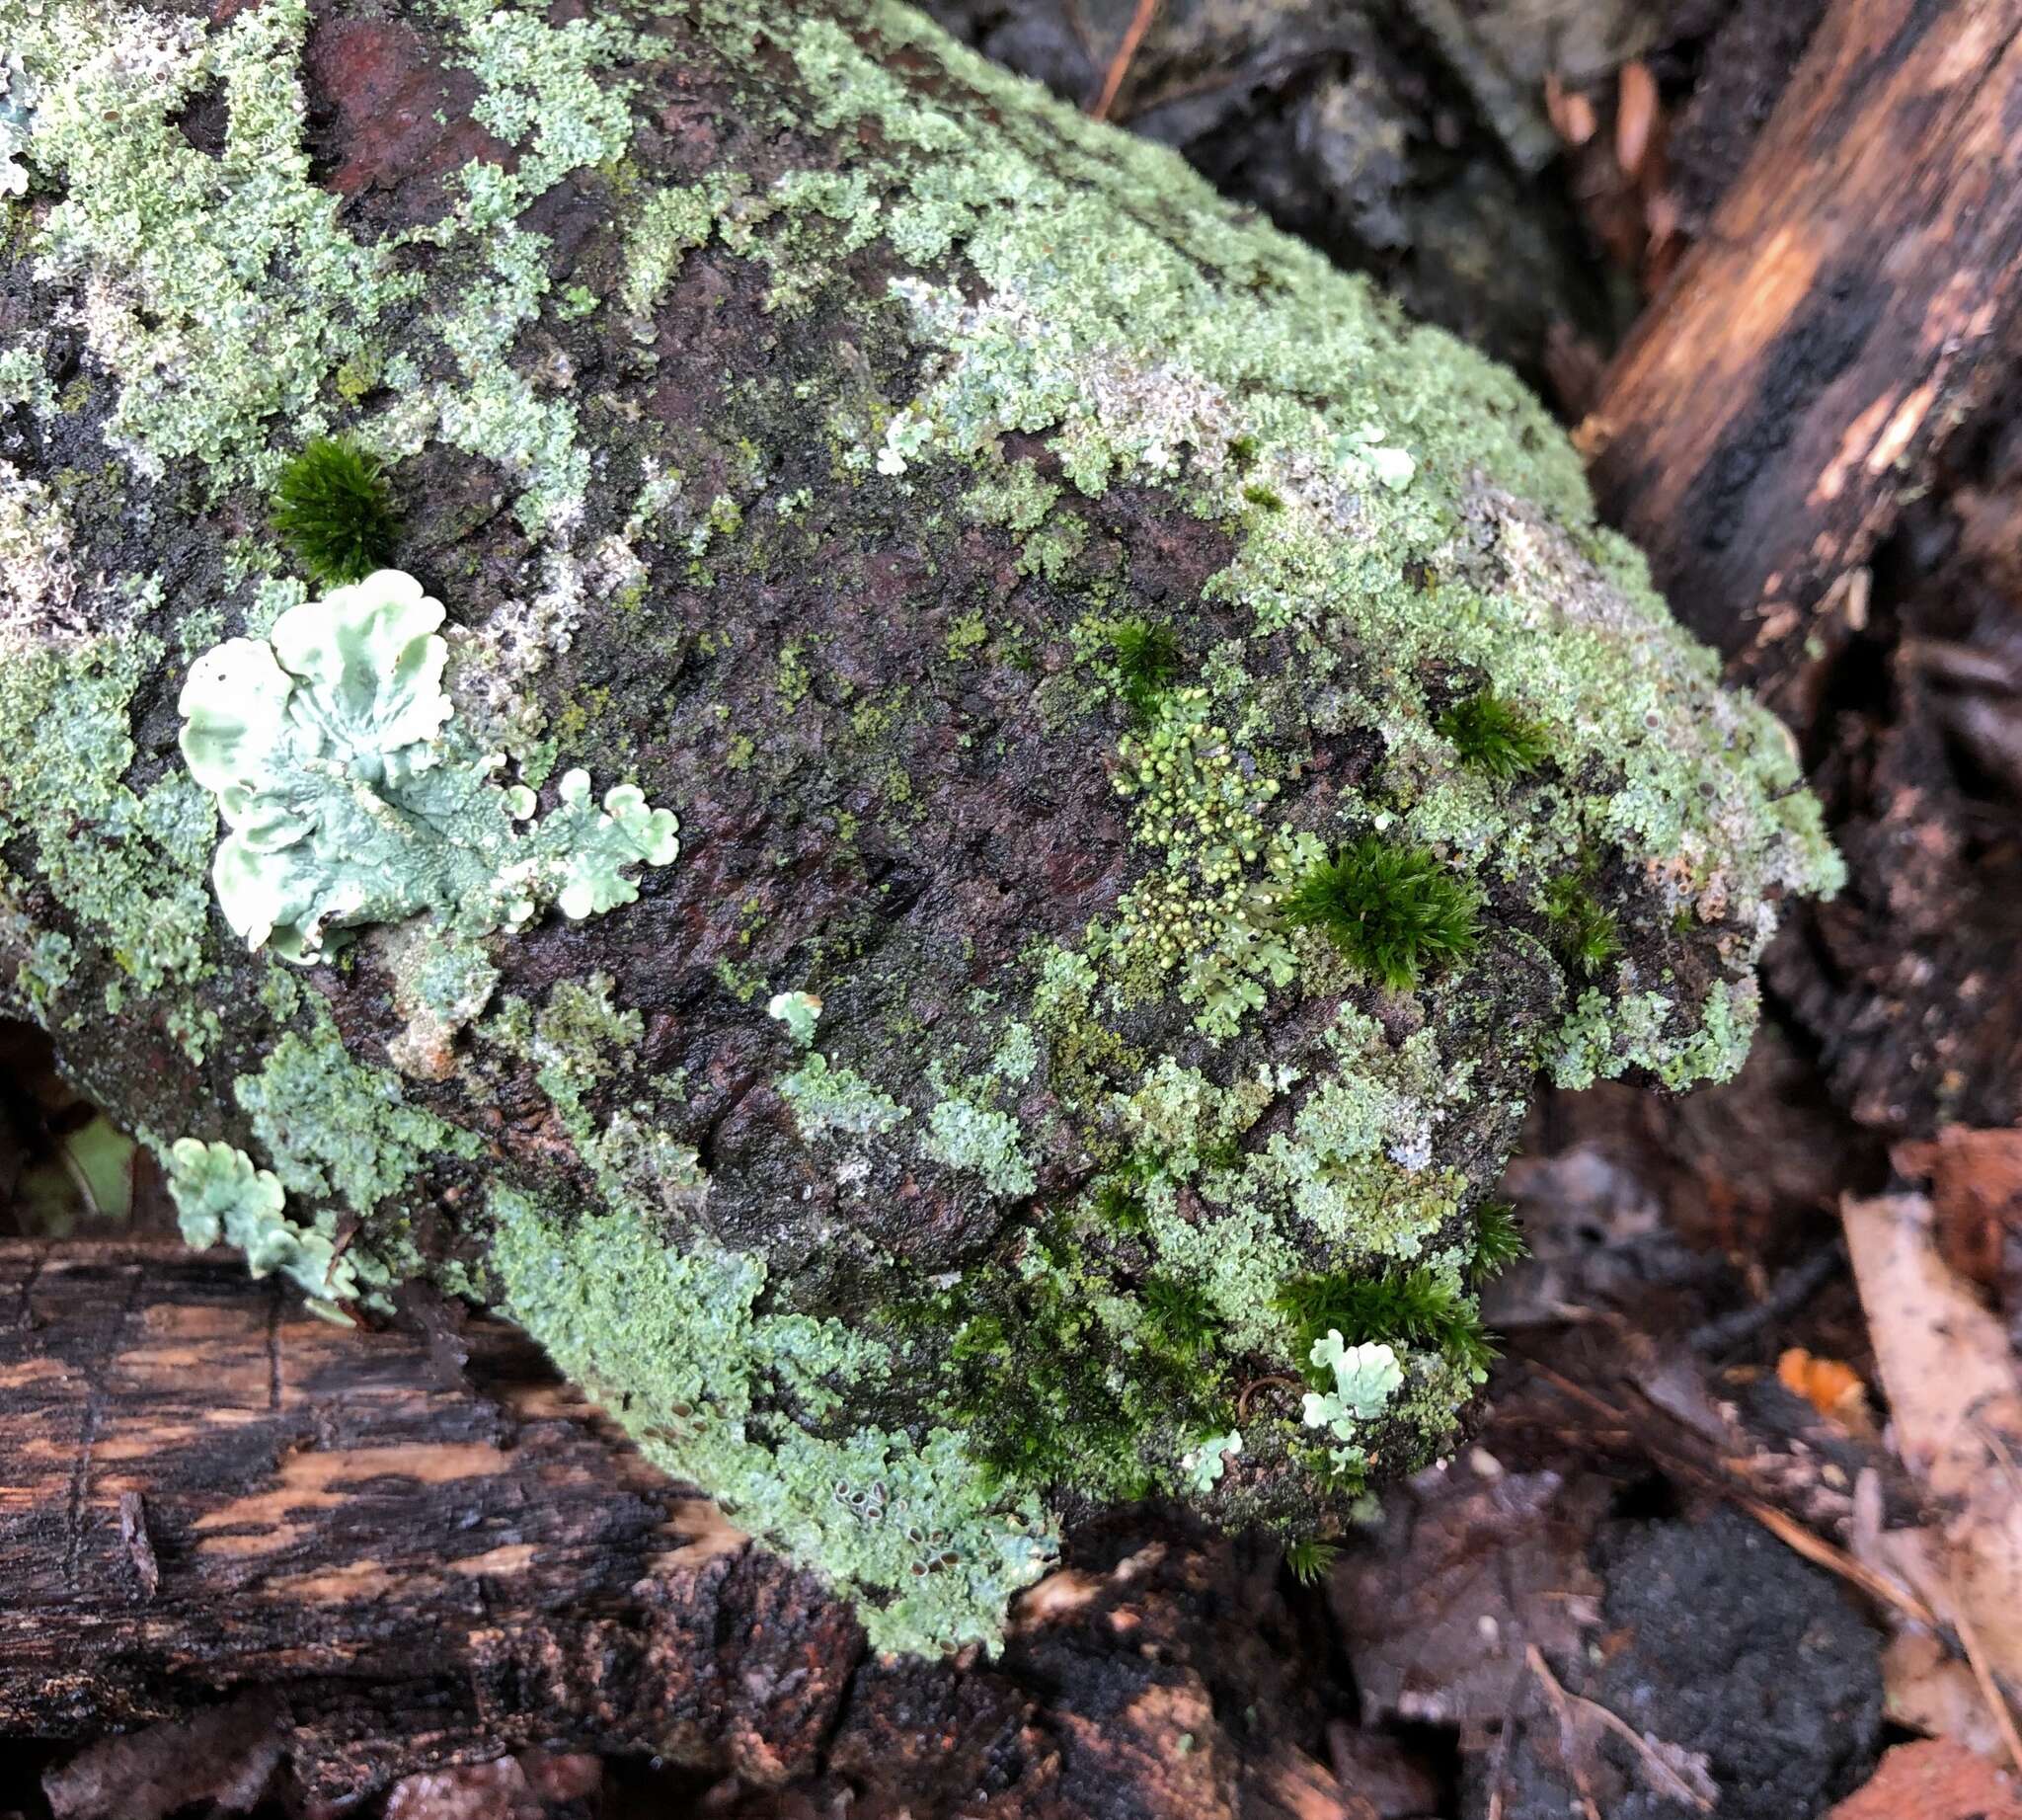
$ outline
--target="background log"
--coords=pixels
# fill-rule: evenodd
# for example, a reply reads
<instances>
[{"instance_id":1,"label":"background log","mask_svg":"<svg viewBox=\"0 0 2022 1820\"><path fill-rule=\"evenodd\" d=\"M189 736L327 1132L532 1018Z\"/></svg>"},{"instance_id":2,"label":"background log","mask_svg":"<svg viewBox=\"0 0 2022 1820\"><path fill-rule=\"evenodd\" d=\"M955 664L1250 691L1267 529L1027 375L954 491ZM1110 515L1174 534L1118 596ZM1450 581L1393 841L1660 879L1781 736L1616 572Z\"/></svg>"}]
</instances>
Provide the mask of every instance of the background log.
<instances>
[{"instance_id":1,"label":"background log","mask_svg":"<svg viewBox=\"0 0 2022 1820\"><path fill-rule=\"evenodd\" d=\"M1152 1508L1086 1537L1079 1567L1035 1588L1003 1659L893 1662L870 1656L846 1604L741 1539L706 1501L656 1474L507 1325L482 1318L431 1333L344 1330L306 1314L297 1296L247 1279L238 1260L145 1245L45 1245L0 1242L0 1734L70 1738L167 1720L175 1736L95 1745L51 1785L81 1811L139 1811L116 1798L170 1762L285 1772L310 1800L346 1800L416 1769L539 1745L655 1754L768 1811L769 1787L889 1794L937 1813L996 1795L993 1813L1204 1815L1340 1811L1345 1796L1308 1748L1324 1733L1324 1644L1296 1629L1280 1597L1277 1548L1242 1548Z\"/></svg>"},{"instance_id":2,"label":"background log","mask_svg":"<svg viewBox=\"0 0 2022 1820\"><path fill-rule=\"evenodd\" d=\"M805 1775L817 1741L833 1723L862 1636L843 1606L770 1556L749 1550L707 1501L650 1470L511 1327L481 1319L433 1334L349 1331L318 1319L275 1284L251 1284L236 1260L140 1245L41 1245L0 1243L0 1732L71 1736L187 1714L244 1689L262 1690L270 1722L286 1725L296 1768L322 1796L359 1792L410 1767L544 1740L671 1753L704 1769Z\"/></svg>"},{"instance_id":3,"label":"background log","mask_svg":"<svg viewBox=\"0 0 2022 1820\"><path fill-rule=\"evenodd\" d=\"M1829 10L1745 169L1670 288L1616 359L1585 432L1601 508L1644 547L1675 612L1787 710L1801 708L1807 639L1819 633L1829 650L1860 623L1866 593L1857 573L1941 445L2004 367L2022 305L2022 0L1969 0L1939 8L1914 0L1843 0Z\"/></svg>"}]
</instances>

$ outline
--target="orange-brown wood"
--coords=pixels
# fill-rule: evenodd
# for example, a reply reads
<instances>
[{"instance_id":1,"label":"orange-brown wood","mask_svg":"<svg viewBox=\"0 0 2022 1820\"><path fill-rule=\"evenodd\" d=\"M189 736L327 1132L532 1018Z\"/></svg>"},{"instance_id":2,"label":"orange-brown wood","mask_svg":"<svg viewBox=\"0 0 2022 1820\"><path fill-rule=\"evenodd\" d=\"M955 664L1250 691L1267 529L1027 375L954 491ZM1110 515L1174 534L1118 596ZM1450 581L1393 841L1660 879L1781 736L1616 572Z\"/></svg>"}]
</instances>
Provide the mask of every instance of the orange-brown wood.
<instances>
[{"instance_id":1,"label":"orange-brown wood","mask_svg":"<svg viewBox=\"0 0 2022 1820\"><path fill-rule=\"evenodd\" d=\"M277 1284L251 1284L237 1261L143 1245L39 1245L0 1241L0 1735L79 1736L252 1698L289 1733L296 1768L328 1798L363 1791L404 1766L551 1740L629 1750L679 1750L699 1766L748 1770L739 1753L805 1771L862 1651L849 1612L773 1558L753 1552L707 1501L657 1474L507 1326L483 1320L433 1334L349 1330L318 1319Z\"/></svg>"},{"instance_id":2,"label":"orange-brown wood","mask_svg":"<svg viewBox=\"0 0 2022 1820\"><path fill-rule=\"evenodd\" d=\"M1865 595L1853 579L1943 443L2013 353L2022 312L2022 0L1833 0L1791 84L1708 230L1613 365L1583 435L1601 507L1642 545L1680 618L1728 653L1740 674L1773 687L1786 681L1808 638L1859 614Z\"/></svg>"}]
</instances>

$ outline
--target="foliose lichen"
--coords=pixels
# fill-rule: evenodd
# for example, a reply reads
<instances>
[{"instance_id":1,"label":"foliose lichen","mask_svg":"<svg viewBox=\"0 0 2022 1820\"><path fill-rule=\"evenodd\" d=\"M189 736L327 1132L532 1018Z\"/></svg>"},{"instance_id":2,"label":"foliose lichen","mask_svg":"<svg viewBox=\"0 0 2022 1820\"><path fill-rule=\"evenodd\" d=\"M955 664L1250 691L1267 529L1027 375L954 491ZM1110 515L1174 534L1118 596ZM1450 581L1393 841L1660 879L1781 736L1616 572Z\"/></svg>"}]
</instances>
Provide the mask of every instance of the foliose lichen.
<instances>
[{"instance_id":1,"label":"foliose lichen","mask_svg":"<svg viewBox=\"0 0 2022 1820\"><path fill-rule=\"evenodd\" d=\"M223 1142L205 1143L186 1137L169 1147L166 1185L178 1212L181 1234L190 1245L203 1249L221 1242L241 1250L255 1279L280 1271L316 1302L330 1305L356 1293L355 1278L327 1235L295 1225L284 1215L285 1191L273 1173L257 1167L246 1153Z\"/></svg>"},{"instance_id":2,"label":"foliose lichen","mask_svg":"<svg viewBox=\"0 0 2022 1820\"><path fill-rule=\"evenodd\" d=\"M218 848L212 876L224 915L252 949L268 945L291 961L318 959L328 933L428 912L465 935L520 927L550 903L578 920L635 901L630 869L669 864L679 851L673 812L651 808L636 786L614 785L594 807L587 773L575 769L561 778L559 807L535 823L533 791L496 781L506 754L482 752L451 725L455 708L440 684L447 647L436 633L444 611L411 576L385 571L282 613L265 639L233 639L196 659L181 694L182 749L193 777L215 797L230 831Z\"/></svg>"}]
</instances>

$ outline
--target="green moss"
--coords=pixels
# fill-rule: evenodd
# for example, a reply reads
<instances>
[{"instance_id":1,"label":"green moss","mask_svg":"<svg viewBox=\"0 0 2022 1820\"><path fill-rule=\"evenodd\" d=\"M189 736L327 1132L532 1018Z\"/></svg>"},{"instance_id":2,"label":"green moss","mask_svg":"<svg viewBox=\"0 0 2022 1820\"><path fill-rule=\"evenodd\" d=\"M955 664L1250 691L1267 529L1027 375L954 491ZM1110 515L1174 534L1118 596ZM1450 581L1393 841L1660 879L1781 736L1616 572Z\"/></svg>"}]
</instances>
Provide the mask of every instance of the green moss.
<instances>
[{"instance_id":1,"label":"green moss","mask_svg":"<svg viewBox=\"0 0 2022 1820\"><path fill-rule=\"evenodd\" d=\"M1474 1248L1468 1267L1471 1280L1478 1284L1494 1277L1525 1255L1528 1247L1513 1206L1504 1202L1486 1202L1477 1210Z\"/></svg>"},{"instance_id":2,"label":"green moss","mask_svg":"<svg viewBox=\"0 0 2022 1820\"><path fill-rule=\"evenodd\" d=\"M1391 989L1409 989L1426 974L1466 960L1479 944L1479 895L1433 855L1370 835L1352 842L1306 872L1282 902L1282 914L1291 926L1317 928L1358 968Z\"/></svg>"},{"instance_id":3,"label":"green moss","mask_svg":"<svg viewBox=\"0 0 2022 1820\"><path fill-rule=\"evenodd\" d=\"M1134 718L1144 722L1151 718L1163 693L1181 678L1185 655L1173 627L1134 616L1117 622L1109 630L1108 639L1121 677L1124 697Z\"/></svg>"},{"instance_id":4,"label":"green moss","mask_svg":"<svg viewBox=\"0 0 2022 1820\"><path fill-rule=\"evenodd\" d=\"M326 589L355 582L391 563L396 526L390 493L378 460L345 439L321 438L308 444L282 471L275 490L273 526L310 582Z\"/></svg>"},{"instance_id":5,"label":"green moss","mask_svg":"<svg viewBox=\"0 0 2022 1820\"><path fill-rule=\"evenodd\" d=\"M1186 1360L1197 1359L1206 1353L1216 1339L1222 1324L1208 1297L1196 1285L1169 1276L1153 1275L1144 1282L1139 1291L1149 1329L1160 1344Z\"/></svg>"},{"instance_id":6,"label":"green moss","mask_svg":"<svg viewBox=\"0 0 2022 1820\"><path fill-rule=\"evenodd\" d=\"M1294 1278L1281 1287L1276 1301L1296 1331L1295 1351L1303 1358L1330 1330L1337 1330L1349 1344L1383 1343L1436 1350L1469 1373L1484 1370L1495 1354L1472 1299L1456 1284L1424 1267L1376 1276L1333 1272ZM1322 1373L1313 1382L1324 1385Z\"/></svg>"},{"instance_id":7,"label":"green moss","mask_svg":"<svg viewBox=\"0 0 2022 1820\"><path fill-rule=\"evenodd\" d=\"M1623 952L1617 913L1602 907L1580 877L1566 876L1553 880L1543 896L1544 912L1555 945L1570 968L1589 979L1599 974Z\"/></svg>"},{"instance_id":8,"label":"green moss","mask_svg":"<svg viewBox=\"0 0 2022 1820\"><path fill-rule=\"evenodd\" d=\"M1506 782L1535 772L1551 755L1550 736L1541 724L1526 717L1491 691L1484 690L1454 703L1435 723L1437 732L1453 746L1463 763Z\"/></svg>"},{"instance_id":9,"label":"green moss","mask_svg":"<svg viewBox=\"0 0 2022 1820\"><path fill-rule=\"evenodd\" d=\"M1285 1567L1299 1585L1310 1589L1324 1584L1330 1576L1340 1553L1340 1545L1312 1537L1301 1537L1290 1543L1285 1549Z\"/></svg>"},{"instance_id":10,"label":"green moss","mask_svg":"<svg viewBox=\"0 0 2022 1820\"><path fill-rule=\"evenodd\" d=\"M945 643L946 657L952 662L962 662L971 658L989 641L989 626L981 613L972 610L957 617L950 625Z\"/></svg>"}]
</instances>

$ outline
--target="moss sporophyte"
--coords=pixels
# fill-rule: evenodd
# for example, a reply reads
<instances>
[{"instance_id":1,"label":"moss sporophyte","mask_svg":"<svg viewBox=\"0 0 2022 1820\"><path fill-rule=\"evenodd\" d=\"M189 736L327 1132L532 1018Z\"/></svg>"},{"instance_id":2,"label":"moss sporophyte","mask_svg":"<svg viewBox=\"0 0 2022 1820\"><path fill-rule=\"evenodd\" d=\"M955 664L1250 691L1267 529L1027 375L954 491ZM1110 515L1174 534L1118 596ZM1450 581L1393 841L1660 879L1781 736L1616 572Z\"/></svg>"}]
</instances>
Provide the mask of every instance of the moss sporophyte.
<instances>
[{"instance_id":1,"label":"moss sporophyte","mask_svg":"<svg viewBox=\"0 0 2022 1820\"><path fill-rule=\"evenodd\" d=\"M235 1246L326 1307L388 1312L409 1279L501 1308L624 1421L648 1457L852 1597L878 1649L990 1642L1078 1511L1152 1492L1282 1533L1313 1575L1362 1485L1439 1456L1490 1357L1476 1295L1522 1241L1493 1186L1540 1068L1571 1084L1636 1069L1677 1085L1740 1066L1778 897L1832 888L1837 868L1783 734L1664 612L1635 554L1595 523L1576 454L1517 381L1213 196L1171 155L1059 109L887 0L630 0L564 21L542 0L449 0L402 14L418 54L456 75L428 181L347 199L312 155L309 0L267 0L211 24L165 0L0 0L0 190L11 286L83 336L74 378L39 331L0 353L0 404L25 428L0 456L0 940L7 996L160 1152L187 1236ZM738 98L707 157L661 122L669 79Z\"/></svg>"}]
</instances>

